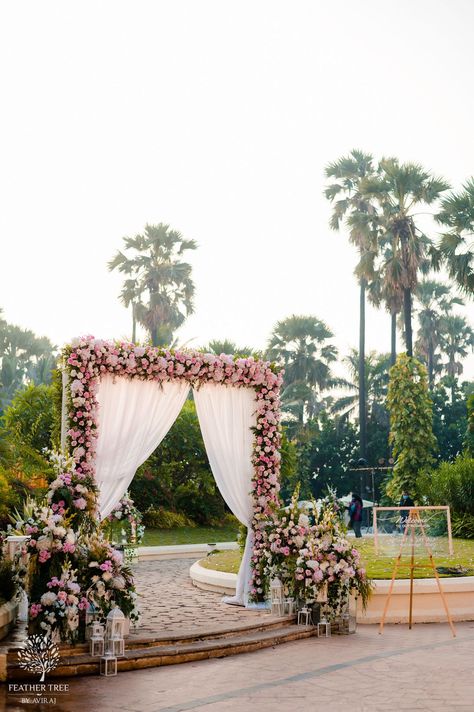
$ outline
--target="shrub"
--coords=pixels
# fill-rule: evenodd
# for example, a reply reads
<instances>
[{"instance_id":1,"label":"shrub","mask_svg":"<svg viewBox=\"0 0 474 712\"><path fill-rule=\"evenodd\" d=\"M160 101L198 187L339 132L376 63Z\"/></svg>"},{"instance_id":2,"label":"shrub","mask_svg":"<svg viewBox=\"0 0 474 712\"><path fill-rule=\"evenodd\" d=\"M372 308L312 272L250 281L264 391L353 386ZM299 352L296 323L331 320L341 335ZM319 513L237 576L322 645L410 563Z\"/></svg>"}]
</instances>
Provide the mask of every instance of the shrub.
<instances>
[{"instance_id":1,"label":"shrub","mask_svg":"<svg viewBox=\"0 0 474 712\"><path fill-rule=\"evenodd\" d=\"M0 562L0 600L8 601L12 599L16 593L17 587L14 578L14 574L11 561L5 560Z\"/></svg>"},{"instance_id":2,"label":"shrub","mask_svg":"<svg viewBox=\"0 0 474 712\"><path fill-rule=\"evenodd\" d=\"M23 503L34 491L29 483L17 477L9 471L0 466L0 530L6 529L7 525L11 523L10 515L14 509L21 509Z\"/></svg>"},{"instance_id":3,"label":"shrub","mask_svg":"<svg viewBox=\"0 0 474 712\"><path fill-rule=\"evenodd\" d=\"M399 354L395 365L390 369L390 378L387 399L387 403L390 416L390 434L389 441L393 448L393 455L396 460L392 476L387 487L387 493L397 500L404 488L415 494L419 492L419 476L433 464L433 452L436 447L436 439L433 434L432 423L433 418L432 403L428 389L426 369L421 363L405 354Z\"/></svg>"},{"instance_id":4,"label":"shrub","mask_svg":"<svg viewBox=\"0 0 474 712\"><path fill-rule=\"evenodd\" d=\"M193 401L187 401L182 411L165 439L144 464L139 469L130 487L131 495L138 509L143 512L151 508L161 507L172 512L180 512L197 523L205 525L222 520L226 511L225 506L210 469Z\"/></svg>"},{"instance_id":5,"label":"shrub","mask_svg":"<svg viewBox=\"0 0 474 712\"><path fill-rule=\"evenodd\" d=\"M453 463L443 462L438 469L423 477L420 483L422 492L427 498L430 504L450 506L453 524L453 534L460 537L469 538L474 538L474 459L464 456L459 456Z\"/></svg>"},{"instance_id":6,"label":"shrub","mask_svg":"<svg viewBox=\"0 0 474 712\"><path fill-rule=\"evenodd\" d=\"M195 523L184 514L166 510L162 507L156 508L151 507L143 514L143 522L146 527L158 529L170 529L178 527L196 527Z\"/></svg>"}]
</instances>

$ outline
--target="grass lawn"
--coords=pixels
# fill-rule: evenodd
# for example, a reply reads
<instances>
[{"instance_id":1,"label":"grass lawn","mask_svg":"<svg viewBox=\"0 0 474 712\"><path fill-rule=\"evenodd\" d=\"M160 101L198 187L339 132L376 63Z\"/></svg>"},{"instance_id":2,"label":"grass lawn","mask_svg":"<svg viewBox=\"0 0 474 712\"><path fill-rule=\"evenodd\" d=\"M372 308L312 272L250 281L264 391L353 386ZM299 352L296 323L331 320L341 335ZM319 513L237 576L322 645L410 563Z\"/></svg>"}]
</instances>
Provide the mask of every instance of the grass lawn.
<instances>
[{"instance_id":1,"label":"grass lawn","mask_svg":"<svg viewBox=\"0 0 474 712\"><path fill-rule=\"evenodd\" d=\"M358 541L357 546L360 552L369 577L375 579L384 579L391 578L394 564L394 558L382 557L377 557L374 548L373 539L368 537ZM434 556L435 565L451 567L460 565L467 570L465 575L474 575L474 541L470 540L454 539L454 557ZM201 565L207 568L233 573L237 573L240 563L241 556L240 551L222 551L208 555L205 560L201 560ZM415 569L415 578L431 578L433 574L431 567L430 569ZM409 568L401 567L396 578L409 578ZM402 563L409 563L408 546L402 559ZM428 564L430 560L417 557L416 562L420 564ZM439 574L445 576L450 574Z\"/></svg>"},{"instance_id":2,"label":"grass lawn","mask_svg":"<svg viewBox=\"0 0 474 712\"><path fill-rule=\"evenodd\" d=\"M175 545L184 544L210 543L235 541L237 536L237 527L231 525L222 527L186 527L170 529L145 529L144 538L141 545L146 546Z\"/></svg>"}]
</instances>

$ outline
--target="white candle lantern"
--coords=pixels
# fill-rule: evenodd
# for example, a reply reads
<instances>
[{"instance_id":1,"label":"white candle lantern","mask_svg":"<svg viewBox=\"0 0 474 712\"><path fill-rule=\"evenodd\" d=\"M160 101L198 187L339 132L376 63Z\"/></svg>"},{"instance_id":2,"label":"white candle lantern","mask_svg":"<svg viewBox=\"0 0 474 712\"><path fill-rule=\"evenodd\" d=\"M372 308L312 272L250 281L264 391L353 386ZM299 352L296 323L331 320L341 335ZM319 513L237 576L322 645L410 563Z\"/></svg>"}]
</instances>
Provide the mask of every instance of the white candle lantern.
<instances>
[{"instance_id":1,"label":"white candle lantern","mask_svg":"<svg viewBox=\"0 0 474 712\"><path fill-rule=\"evenodd\" d=\"M331 625L324 616L317 625L317 636L320 637L330 637L331 635Z\"/></svg>"},{"instance_id":2,"label":"white candle lantern","mask_svg":"<svg viewBox=\"0 0 474 712\"><path fill-rule=\"evenodd\" d=\"M313 625L311 610L307 606L303 606L298 612L298 619L297 621L298 625L309 626Z\"/></svg>"},{"instance_id":3,"label":"white candle lantern","mask_svg":"<svg viewBox=\"0 0 474 712\"><path fill-rule=\"evenodd\" d=\"M356 632L357 624L357 600L353 597L349 597L346 607L342 614L340 621L340 632L345 635L352 634Z\"/></svg>"},{"instance_id":4,"label":"white candle lantern","mask_svg":"<svg viewBox=\"0 0 474 712\"><path fill-rule=\"evenodd\" d=\"M118 607L114 607L109 613L107 617L106 630L106 653L112 656L121 657L124 655L124 640L125 618L124 614Z\"/></svg>"},{"instance_id":5,"label":"white candle lantern","mask_svg":"<svg viewBox=\"0 0 474 712\"><path fill-rule=\"evenodd\" d=\"M95 621L91 623L90 650L90 654L95 657L99 657L104 655L104 627L98 622Z\"/></svg>"},{"instance_id":6,"label":"white candle lantern","mask_svg":"<svg viewBox=\"0 0 474 712\"><path fill-rule=\"evenodd\" d=\"M101 657L100 662L100 675L107 676L113 676L117 675L117 657L107 654Z\"/></svg>"},{"instance_id":7,"label":"white candle lantern","mask_svg":"<svg viewBox=\"0 0 474 712\"><path fill-rule=\"evenodd\" d=\"M85 639L89 641L92 633L92 624L95 620L96 622L97 614L96 610L93 604L89 604L89 606L86 611L85 618Z\"/></svg>"},{"instance_id":8,"label":"white candle lantern","mask_svg":"<svg viewBox=\"0 0 474 712\"><path fill-rule=\"evenodd\" d=\"M270 583L271 609L273 615L281 616L284 615L284 606L283 589L283 585L280 579L276 577L277 578L272 579Z\"/></svg>"},{"instance_id":9,"label":"white candle lantern","mask_svg":"<svg viewBox=\"0 0 474 712\"><path fill-rule=\"evenodd\" d=\"M294 615L296 606L294 598L288 597L290 598L285 598L284 602L285 614L290 615Z\"/></svg>"}]
</instances>

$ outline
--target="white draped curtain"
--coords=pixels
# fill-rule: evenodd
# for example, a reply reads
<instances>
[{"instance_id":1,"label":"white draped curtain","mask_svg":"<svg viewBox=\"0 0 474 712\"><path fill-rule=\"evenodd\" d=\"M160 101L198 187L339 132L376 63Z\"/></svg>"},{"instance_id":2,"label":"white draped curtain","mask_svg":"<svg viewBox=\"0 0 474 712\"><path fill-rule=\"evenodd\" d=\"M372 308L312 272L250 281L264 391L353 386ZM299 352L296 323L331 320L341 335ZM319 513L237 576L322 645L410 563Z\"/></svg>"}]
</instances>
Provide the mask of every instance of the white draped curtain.
<instances>
[{"instance_id":1,"label":"white draped curtain","mask_svg":"<svg viewBox=\"0 0 474 712\"><path fill-rule=\"evenodd\" d=\"M199 389L194 391L194 398L204 442L212 471L218 487L226 503L234 514L248 529L244 553L238 575L236 593L235 597L225 598L226 602L244 605L248 602L251 573L251 559L254 541L252 528L253 504L251 493L253 468L252 463L253 435L251 428L256 425L256 405L255 392L253 388L226 386L212 383L202 385Z\"/></svg>"},{"instance_id":2,"label":"white draped curtain","mask_svg":"<svg viewBox=\"0 0 474 712\"><path fill-rule=\"evenodd\" d=\"M105 375L101 379L97 396L99 405L98 436L96 459L96 480L100 490L99 502L101 519L106 517L114 508L128 488L138 468L153 452L165 436L181 411L189 391L189 384L184 381L170 381L162 383L150 381Z\"/></svg>"}]
</instances>

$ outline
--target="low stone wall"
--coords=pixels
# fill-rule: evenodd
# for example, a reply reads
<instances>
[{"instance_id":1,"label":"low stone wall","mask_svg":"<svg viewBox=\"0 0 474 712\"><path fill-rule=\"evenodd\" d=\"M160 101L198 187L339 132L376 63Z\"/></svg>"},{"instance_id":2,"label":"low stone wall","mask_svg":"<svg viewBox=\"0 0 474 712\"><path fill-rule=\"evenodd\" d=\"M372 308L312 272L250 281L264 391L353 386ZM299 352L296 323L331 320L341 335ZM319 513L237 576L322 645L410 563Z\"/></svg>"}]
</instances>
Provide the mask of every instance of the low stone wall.
<instances>
[{"instance_id":1,"label":"low stone wall","mask_svg":"<svg viewBox=\"0 0 474 712\"><path fill-rule=\"evenodd\" d=\"M469 577L441 578L441 584L451 616L454 621L467 621L474 620L474 576ZM446 615L435 579L417 579L414 583L414 594L413 617L414 622L422 623L446 621ZM190 566L190 576L194 585L223 594L235 594L237 575L203 568L199 561ZM358 601L357 620L359 624L379 624L390 585L390 580L380 580L375 582L374 591L365 612ZM395 583L386 619L386 623L408 623L409 580L397 580Z\"/></svg>"},{"instance_id":2,"label":"low stone wall","mask_svg":"<svg viewBox=\"0 0 474 712\"><path fill-rule=\"evenodd\" d=\"M190 569L190 576L194 585L201 589L213 591L226 595L235 595L237 579L237 574L223 572L212 569L208 569L200 565L199 561L193 564Z\"/></svg>"},{"instance_id":3,"label":"low stone wall","mask_svg":"<svg viewBox=\"0 0 474 712\"><path fill-rule=\"evenodd\" d=\"M15 624L18 613L18 609L19 605L15 598L0 606L0 640L4 639L8 634Z\"/></svg>"},{"instance_id":4,"label":"low stone wall","mask_svg":"<svg viewBox=\"0 0 474 712\"><path fill-rule=\"evenodd\" d=\"M238 544L235 542L220 542L216 543L209 543L181 545L157 546L142 546L138 547L138 560L142 561L161 560L183 558L193 558L205 556L216 549L223 550L231 550L238 549Z\"/></svg>"},{"instance_id":5,"label":"low stone wall","mask_svg":"<svg viewBox=\"0 0 474 712\"><path fill-rule=\"evenodd\" d=\"M442 587L451 617L456 621L467 621L474 620L474 576L468 577L444 578L440 579ZM420 623L437 622L443 622L447 619L441 596L435 579L417 579L414 583L413 620ZM409 580L396 580L394 586L386 619L386 623L408 623L409 599L409 592L410 584ZM361 610L360 603L358 608L357 619L359 623L364 624L379 623L382 615L390 584L390 580L380 580L375 582L375 590L365 611Z\"/></svg>"}]
</instances>

